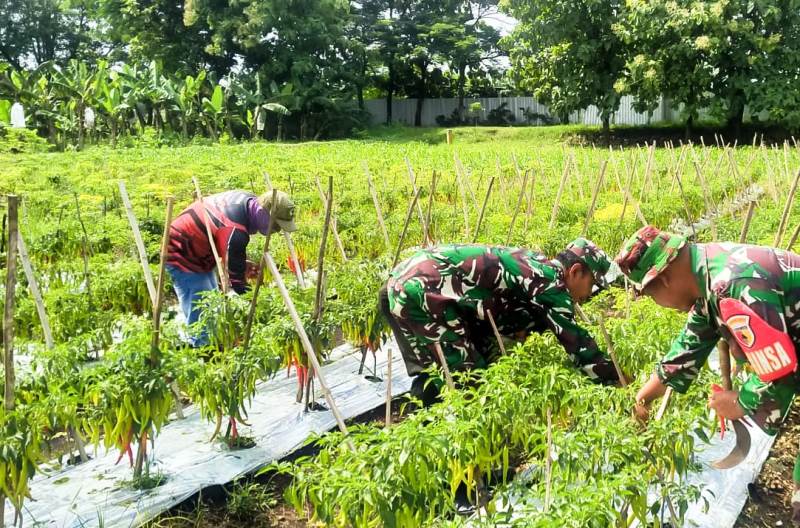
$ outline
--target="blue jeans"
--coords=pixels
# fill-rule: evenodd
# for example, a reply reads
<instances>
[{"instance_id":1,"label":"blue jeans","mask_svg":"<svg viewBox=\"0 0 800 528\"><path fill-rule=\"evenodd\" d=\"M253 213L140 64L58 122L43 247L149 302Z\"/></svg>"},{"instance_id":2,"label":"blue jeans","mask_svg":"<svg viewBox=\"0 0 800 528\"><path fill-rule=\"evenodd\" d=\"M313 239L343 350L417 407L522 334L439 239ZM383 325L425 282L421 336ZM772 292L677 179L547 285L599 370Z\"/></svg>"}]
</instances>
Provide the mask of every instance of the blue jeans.
<instances>
[{"instance_id":1,"label":"blue jeans","mask_svg":"<svg viewBox=\"0 0 800 528\"><path fill-rule=\"evenodd\" d=\"M200 310L197 303L202 293L211 290L219 288L214 270L205 273L193 272L187 272L168 264L166 268L170 276L183 313L190 329L190 342L193 348L208 345L208 335L206 330L202 330L198 335L192 335L191 326L199 320Z\"/></svg>"}]
</instances>

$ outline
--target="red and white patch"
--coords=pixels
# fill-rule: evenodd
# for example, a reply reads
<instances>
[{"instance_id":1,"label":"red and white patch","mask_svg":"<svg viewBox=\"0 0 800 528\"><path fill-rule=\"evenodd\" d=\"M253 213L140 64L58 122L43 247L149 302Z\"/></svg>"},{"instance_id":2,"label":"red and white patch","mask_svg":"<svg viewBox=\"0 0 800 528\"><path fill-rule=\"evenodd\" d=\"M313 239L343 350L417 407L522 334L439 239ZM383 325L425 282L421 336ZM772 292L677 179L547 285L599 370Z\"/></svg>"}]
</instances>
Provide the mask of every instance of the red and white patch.
<instances>
[{"instance_id":1,"label":"red and white patch","mask_svg":"<svg viewBox=\"0 0 800 528\"><path fill-rule=\"evenodd\" d=\"M771 326L759 316L748 306L742 302L735 299L726 298L720 301L720 310L722 318L760 379L765 382L770 382L794 372L797 368L797 358L794 345L789 335Z\"/></svg>"},{"instance_id":2,"label":"red and white patch","mask_svg":"<svg viewBox=\"0 0 800 528\"><path fill-rule=\"evenodd\" d=\"M726 324L739 343L741 343L743 346L752 347L755 342L755 336L750 326L750 317L746 315L734 315L726 320Z\"/></svg>"}]
</instances>

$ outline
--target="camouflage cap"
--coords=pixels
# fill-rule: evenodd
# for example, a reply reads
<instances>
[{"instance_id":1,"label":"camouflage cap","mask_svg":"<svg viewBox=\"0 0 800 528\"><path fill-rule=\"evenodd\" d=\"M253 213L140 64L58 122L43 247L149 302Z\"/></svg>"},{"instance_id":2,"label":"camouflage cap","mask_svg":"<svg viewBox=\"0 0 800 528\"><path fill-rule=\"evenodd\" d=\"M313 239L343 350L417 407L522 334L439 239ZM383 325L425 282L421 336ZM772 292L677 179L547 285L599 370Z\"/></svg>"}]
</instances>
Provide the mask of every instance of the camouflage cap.
<instances>
[{"instance_id":1,"label":"camouflage cap","mask_svg":"<svg viewBox=\"0 0 800 528\"><path fill-rule=\"evenodd\" d=\"M653 226L647 226L640 229L626 241L615 260L622 271L638 288L642 289L669 265L678 255L680 250L687 242L685 237L665 232Z\"/></svg>"},{"instance_id":2,"label":"camouflage cap","mask_svg":"<svg viewBox=\"0 0 800 528\"><path fill-rule=\"evenodd\" d=\"M596 245L590 240L583 238L577 238L568 244L565 250L576 255L579 261L589 268L593 276L595 284L600 288L605 288L609 285L606 277L611 266L611 261L607 255Z\"/></svg>"}]
</instances>

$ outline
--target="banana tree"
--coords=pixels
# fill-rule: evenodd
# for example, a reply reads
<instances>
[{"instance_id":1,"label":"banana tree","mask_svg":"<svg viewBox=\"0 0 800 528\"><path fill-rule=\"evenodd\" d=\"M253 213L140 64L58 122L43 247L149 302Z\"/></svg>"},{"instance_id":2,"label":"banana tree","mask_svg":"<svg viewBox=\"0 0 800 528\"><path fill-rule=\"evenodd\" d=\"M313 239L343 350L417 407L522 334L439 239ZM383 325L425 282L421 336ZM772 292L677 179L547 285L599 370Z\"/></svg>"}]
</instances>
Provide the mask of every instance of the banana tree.
<instances>
[{"instance_id":1,"label":"banana tree","mask_svg":"<svg viewBox=\"0 0 800 528\"><path fill-rule=\"evenodd\" d=\"M254 73L253 78L256 85L254 89L249 88L248 78L240 78L232 85L238 104L243 112L242 119L248 128L251 140L257 137L259 131L266 132L266 112L272 112L282 116L290 115L289 110L283 105L275 101L280 93L274 81L270 83L270 91L272 95L269 97L263 93L259 75Z\"/></svg>"},{"instance_id":2,"label":"banana tree","mask_svg":"<svg viewBox=\"0 0 800 528\"><path fill-rule=\"evenodd\" d=\"M115 72L111 72L109 79L101 78L98 79L99 91L98 100L100 108L105 112L109 124L112 143L112 147L116 149L118 128L120 120L124 115L124 113L131 107L124 92L124 88L119 79L119 75Z\"/></svg>"},{"instance_id":3,"label":"banana tree","mask_svg":"<svg viewBox=\"0 0 800 528\"><path fill-rule=\"evenodd\" d=\"M141 78L142 83L141 86L140 97L149 104L149 110L151 114L151 123L156 129L159 134L162 132L166 116L166 108L167 104L170 100L170 94L167 87L169 83L168 79L162 74L162 70L160 62L154 60L150 64L146 72Z\"/></svg>"},{"instance_id":4,"label":"banana tree","mask_svg":"<svg viewBox=\"0 0 800 528\"><path fill-rule=\"evenodd\" d=\"M222 125L225 111L224 96L222 88L218 83L214 88L210 98L203 97L202 102L203 115L207 130L213 141L218 141L219 130Z\"/></svg>"},{"instance_id":5,"label":"banana tree","mask_svg":"<svg viewBox=\"0 0 800 528\"><path fill-rule=\"evenodd\" d=\"M173 83L168 84L167 89L170 93L170 97L174 104L173 108L180 114L180 120L182 135L184 140L188 140L188 126L190 121L198 114L198 110L201 106L199 95L206 79L206 71L202 70L195 76L187 75L181 84Z\"/></svg>"},{"instance_id":6,"label":"banana tree","mask_svg":"<svg viewBox=\"0 0 800 528\"><path fill-rule=\"evenodd\" d=\"M76 116L78 139L78 148L82 149L84 145L85 125L84 121L86 108L94 103L97 90L97 78L105 74L108 65L103 61L98 61L98 72L91 72L86 64L73 58L64 70L57 70L55 83L62 91L62 98L68 99L67 109Z\"/></svg>"}]
</instances>

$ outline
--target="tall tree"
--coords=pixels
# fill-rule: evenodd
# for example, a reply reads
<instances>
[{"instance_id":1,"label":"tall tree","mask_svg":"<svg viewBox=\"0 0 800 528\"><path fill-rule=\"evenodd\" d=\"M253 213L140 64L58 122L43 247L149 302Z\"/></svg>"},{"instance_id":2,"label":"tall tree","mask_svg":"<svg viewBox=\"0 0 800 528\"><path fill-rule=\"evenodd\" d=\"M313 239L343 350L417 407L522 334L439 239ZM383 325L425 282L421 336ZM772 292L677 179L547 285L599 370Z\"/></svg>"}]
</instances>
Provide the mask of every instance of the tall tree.
<instances>
[{"instance_id":1,"label":"tall tree","mask_svg":"<svg viewBox=\"0 0 800 528\"><path fill-rule=\"evenodd\" d=\"M89 59L94 58L97 45L93 40L99 33L98 25L94 19L94 3L90 0L74 0L70 1L50 0L3 0L0 4L0 59L6 61L18 69L25 67L34 67L47 62L65 64L71 59Z\"/></svg>"},{"instance_id":2,"label":"tall tree","mask_svg":"<svg viewBox=\"0 0 800 528\"><path fill-rule=\"evenodd\" d=\"M614 85L624 73L627 51L626 46L614 31L614 25L618 23L626 3L621 0L507 0L503 8L520 22L511 34L502 41L510 51L514 76L522 88L532 90L536 97L564 120L569 113L594 104L599 110L604 130L608 131L611 117L619 106L620 96Z\"/></svg>"}]
</instances>

